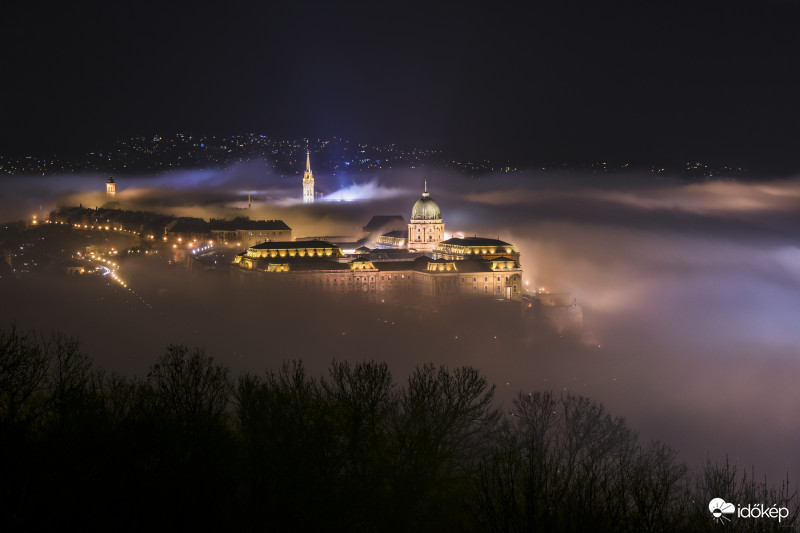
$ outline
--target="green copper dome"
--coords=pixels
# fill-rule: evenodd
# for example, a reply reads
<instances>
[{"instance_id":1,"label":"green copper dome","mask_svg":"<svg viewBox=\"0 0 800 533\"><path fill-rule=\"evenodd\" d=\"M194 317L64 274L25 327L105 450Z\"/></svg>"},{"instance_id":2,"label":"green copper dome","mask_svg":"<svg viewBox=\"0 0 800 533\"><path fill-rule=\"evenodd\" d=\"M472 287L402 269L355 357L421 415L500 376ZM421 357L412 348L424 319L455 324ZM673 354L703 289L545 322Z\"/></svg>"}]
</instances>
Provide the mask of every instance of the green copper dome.
<instances>
[{"instance_id":1,"label":"green copper dome","mask_svg":"<svg viewBox=\"0 0 800 533\"><path fill-rule=\"evenodd\" d=\"M439 206L429 195L427 191L427 182L425 185L425 191L422 196L414 205L412 209L411 220L441 220L441 211Z\"/></svg>"}]
</instances>

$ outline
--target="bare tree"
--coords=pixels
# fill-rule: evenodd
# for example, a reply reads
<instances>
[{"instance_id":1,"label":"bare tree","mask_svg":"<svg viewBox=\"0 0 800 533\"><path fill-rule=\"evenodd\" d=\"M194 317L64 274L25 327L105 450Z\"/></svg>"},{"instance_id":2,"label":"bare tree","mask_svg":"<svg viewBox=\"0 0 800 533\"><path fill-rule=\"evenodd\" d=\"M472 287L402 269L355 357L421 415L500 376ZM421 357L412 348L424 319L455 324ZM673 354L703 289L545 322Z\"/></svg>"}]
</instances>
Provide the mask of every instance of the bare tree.
<instances>
[{"instance_id":1,"label":"bare tree","mask_svg":"<svg viewBox=\"0 0 800 533\"><path fill-rule=\"evenodd\" d=\"M0 420L5 425L18 423L30 413L31 406L29 402L36 392L43 390L47 378L49 366L49 354L43 348L40 339L32 332L22 333L17 330L16 325L12 325L0 331Z\"/></svg>"},{"instance_id":2,"label":"bare tree","mask_svg":"<svg viewBox=\"0 0 800 533\"><path fill-rule=\"evenodd\" d=\"M394 430L395 440L395 502L397 506L397 524L409 519L408 527L432 529L442 515L458 516L465 497L463 490L479 460L484 442L488 434L495 431L500 415L492 406L494 389L478 371L471 367L462 367L452 370L427 364L416 368L408 379L407 387L400 392L399 403L400 409Z\"/></svg>"},{"instance_id":3,"label":"bare tree","mask_svg":"<svg viewBox=\"0 0 800 533\"><path fill-rule=\"evenodd\" d=\"M169 346L167 351L151 369L147 377L147 382L155 392L154 405L161 415L188 426L193 426L202 421L219 421L224 417L232 389L232 383L228 376L228 368L213 364L213 358L205 355L203 350L197 349L190 353L186 346Z\"/></svg>"},{"instance_id":4,"label":"bare tree","mask_svg":"<svg viewBox=\"0 0 800 533\"><path fill-rule=\"evenodd\" d=\"M320 381L321 388L330 411L333 432L337 436L331 456L338 466L335 496L338 508L342 511L339 519L341 527L358 530L381 525L384 530L389 524L386 511L391 505L390 479L392 471L390 464L386 459L390 452L390 429L396 414L397 400L393 390L394 386L387 364L367 361L354 364L333 361L328 378Z\"/></svg>"},{"instance_id":5,"label":"bare tree","mask_svg":"<svg viewBox=\"0 0 800 533\"><path fill-rule=\"evenodd\" d=\"M475 480L476 517L481 529L496 531L556 530L561 531L669 531L672 522L669 518L677 505L680 482L685 479L686 466L676 463L673 450L656 443L644 448L638 444L636 434L627 428L623 419L611 417L602 406L583 397L566 394L557 398L550 392L518 395L500 435L485 456Z\"/></svg>"},{"instance_id":6,"label":"bare tree","mask_svg":"<svg viewBox=\"0 0 800 533\"><path fill-rule=\"evenodd\" d=\"M687 500L688 504L684 513L687 522L697 531L718 531L721 525L713 520L709 508L710 499L718 497L738 507L763 504L767 508L773 507L784 509L786 514L779 520L770 518L744 519L733 516L724 525L726 530L736 532L775 532L796 531L800 514L800 505L796 487L792 488L788 475L779 486L768 485L766 477L761 481L757 481L753 469L741 471L726 458L725 463L718 463L707 460L703 468L693 476Z\"/></svg>"},{"instance_id":7,"label":"bare tree","mask_svg":"<svg viewBox=\"0 0 800 533\"><path fill-rule=\"evenodd\" d=\"M301 361L284 362L277 373L268 373L265 378L248 375L238 379L236 395L239 436L243 443L243 497L249 512L243 521L252 528L294 529L298 530L319 529L334 522L336 516L335 495L336 483L340 462L336 451L338 437L334 432L329 408L317 380L309 377Z\"/></svg>"}]
</instances>

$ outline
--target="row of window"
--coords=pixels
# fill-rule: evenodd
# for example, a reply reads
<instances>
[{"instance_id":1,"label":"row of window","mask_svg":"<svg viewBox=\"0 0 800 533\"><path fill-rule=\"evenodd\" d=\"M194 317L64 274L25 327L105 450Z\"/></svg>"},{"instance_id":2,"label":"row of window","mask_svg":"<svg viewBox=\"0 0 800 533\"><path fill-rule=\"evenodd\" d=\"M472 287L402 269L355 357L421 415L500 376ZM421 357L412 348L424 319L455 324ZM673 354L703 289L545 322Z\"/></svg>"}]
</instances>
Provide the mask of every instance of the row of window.
<instances>
[{"instance_id":1,"label":"row of window","mask_svg":"<svg viewBox=\"0 0 800 533\"><path fill-rule=\"evenodd\" d=\"M325 278L326 283L338 283L338 279L341 277L332 277L330 278ZM364 276L363 279L364 283L368 281L373 282L375 281L375 276ZM387 276L381 276L381 280L383 281L387 280L391 281L393 277L391 274ZM404 274L399 276L395 275L395 280L406 279ZM362 281L361 276L356 276L354 280L358 282ZM349 277L345 277L349 283L351 281Z\"/></svg>"},{"instance_id":2,"label":"row of window","mask_svg":"<svg viewBox=\"0 0 800 533\"><path fill-rule=\"evenodd\" d=\"M339 277L333 277L331 278L318 279L304 280L304 284L319 285L325 284L330 285L339 285ZM375 282L375 276L364 276L363 282L369 282ZM380 290L391 289L393 285L390 283L385 286L380 284ZM497 284L495 293L502 294L502 287ZM489 290L489 286L484 284L483 293L488 294ZM344 279L346 279L348 284L352 281L350 277L343 278L341 285L345 284ZM517 286L513 284L512 289L512 293L517 293ZM477 293L477 286L472 286L472 293ZM356 282L360 281L361 277L355 277ZM365 291L369 288L365 284L363 287ZM423 280L429 285L430 280ZM395 274L395 280L399 279ZM401 278L406 279L403 274ZM485 281L489 280L487 275ZM390 280L392 276L388 276ZM381 277L383 280L384 276ZM374 284L373 286L372 285L374 291Z\"/></svg>"},{"instance_id":3,"label":"row of window","mask_svg":"<svg viewBox=\"0 0 800 533\"><path fill-rule=\"evenodd\" d=\"M489 277L488 276L484 276L484 282L488 282L489 281ZM463 277L461 279L462 283L466 282L467 278ZM501 282L501 276L497 276L497 282ZM473 282L477 283L477 277L473 277ZM505 279L506 283L509 279L509 276L505 276Z\"/></svg>"},{"instance_id":4,"label":"row of window","mask_svg":"<svg viewBox=\"0 0 800 533\"><path fill-rule=\"evenodd\" d=\"M483 293L487 293L489 292L489 288L485 284ZM497 285L496 289L496 293L501 293L501 287ZM472 291L473 293L477 293L477 286L473 286ZM512 292L515 293L517 292L517 286L515 285L514 284Z\"/></svg>"}]
</instances>

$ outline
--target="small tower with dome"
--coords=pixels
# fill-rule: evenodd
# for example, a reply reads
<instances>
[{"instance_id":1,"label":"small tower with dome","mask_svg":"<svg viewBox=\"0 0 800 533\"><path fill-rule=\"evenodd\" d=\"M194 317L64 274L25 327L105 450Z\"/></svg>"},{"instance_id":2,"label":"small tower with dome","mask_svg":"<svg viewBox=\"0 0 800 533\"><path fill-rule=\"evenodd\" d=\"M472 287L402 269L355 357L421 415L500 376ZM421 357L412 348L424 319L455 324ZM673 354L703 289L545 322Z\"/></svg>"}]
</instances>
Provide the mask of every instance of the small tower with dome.
<instances>
[{"instance_id":1,"label":"small tower with dome","mask_svg":"<svg viewBox=\"0 0 800 533\"><path fill-rule=\"evenodd\" d=\"M414 204L408 229L408 236L407 245L409 249L419 251L433 251L444 238L444 226L439 205L431 198L427 190L427 181L421 198Z\"/></svg>"}]
</instances>

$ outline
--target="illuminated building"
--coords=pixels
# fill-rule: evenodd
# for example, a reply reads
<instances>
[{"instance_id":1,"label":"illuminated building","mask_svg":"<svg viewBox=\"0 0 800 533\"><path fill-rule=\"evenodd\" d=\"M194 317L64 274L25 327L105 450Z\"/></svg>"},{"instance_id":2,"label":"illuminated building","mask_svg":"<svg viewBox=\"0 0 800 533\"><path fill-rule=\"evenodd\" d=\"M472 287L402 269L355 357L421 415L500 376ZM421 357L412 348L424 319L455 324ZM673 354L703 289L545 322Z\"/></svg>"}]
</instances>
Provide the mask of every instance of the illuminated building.
<instances>
[{"instance_id":1,"label":"illuminated building","mask_svg":"<svg viewBox=\"0 0 800 533\"><path fill-rule=\"evenodd\" d=\"M307 158L306 167L303 178L303 203L314 203L314 181L313 174L310 167L310 153L307 149Z\"/></svg>"},{"instance_id":2,"label":"illuminated building","mask_svg":"<svg viewBox=\"0 0 800 533\"><path fill-rule=\"evenodd\" d=\"M244 246L250 246L267 241L285 241L292 238L292 230L281 220L252 220L246 217L240 217L232 220L212 219L208 222L202 219L189 217L179 217L171 220L165 227L164 236L168 242L183 242L211 240L218 242L231 242L240 243Z\"/></svg>"},{"instance_id":3,"label":"illuminated building","mask_svg":"<svg viewBox=\"0 0 800 533\"><path fill-rule=\"evenodd\" d=\"M292 239L292 229L281 220L251 220L245 217L240 217L232 220L225 220L211 219L209 223L211 238L218 242L239 242L245 246L249 246L267 241L287 241Z\"/></svg>"},{"instance_id":4,"label":"illuminated building","mask_svg":"<svg viewBox=\"0 0 800 533\"><path fill-rule=\"evenodd\" d=\"M415 203L412 209L411 219L408 225L408 234L407 245L408 249L417 251L428 252L433 251L444 238L444 225L439 205L431 198L427 190L427 182L425 182L425 188L421 198Z\"/></svg>"},{"instance_id":5,"label":"illuminated building","mask_svg":"<svg viewBox=\"0 0 800 533\"><path fill-rule=\"evenodd\" d=\"M284 259L315 259L344 257L341 248L327 241L317 240L307 240L305 241L270 241L250 246L245 252L238 254L235 263L250 268L254 268L247 265L256 265L255 260L265 260L269 265ZM246 259L250 263L242 263Z\"/></svg>"},{"instance_id":6,"label":"illuminated building","mask_svg":"<svg viewBox=\"0 0 800 533\"><path fill-rule=\"evenodd\" d=\"M399 301L413 300L415 296L431 297L444 304L460 298L481 297L520 301L522 296L521 278L522 270L517 261L510 258L496 258L490 261L479 257L458 260L434 259L421 255L403 260L380 260L380 253L362 253L346 256L338 246L326 241L294 241L290 242L268 242L250 247L236 256L234 263L244 270L256 270L268 273L278 273L297 283L336 293L353 293Z\"/></svg>"},{"instance_id":7,"label":"illuminated building","mask_svg":"<svg viewBox=\"0 0 800 533\"><path fill-rule=\"evenodd\" d=\"M408 230L395 230L384 234L379 238L378 242L380 246L391 248L404 248L408 239Z\"/></svg>"},{"instance_id":8,"label":"illuminated building","mask_svg":"<svg viewBox=\"0 0 800 533\"><path fill-rule=\"evenodd\" d=\"M404 218L399 215L377 215L372 217L368 223L362 229L362 236L369 245L380 245L384 243L383 237L390 233L397 235L398 233L407 234L407 224ZM399 247L405 247L405 236L402 245Z\"/></svg>"},{"instance_id":9,"label":"illuminated building","mask_svg":"<svg viewBox=\"0 0 800 533\"><path fill-rule=\"evenodd\" d=\"M116 190L115 180L113 179L114 178L109 176L107 180L106 186L106 190L107 196L110 200L115 198Z\"/></svg>"},{"instance_id":10,"label":"illuminated building","mask_svg":"<svg viewBox=\"0 0 800 533\"><path fill-rule=\"evenodd\" d=\"M344 294L356 294L404 305L418 305L420 295L442 304L465 298L489 298L522 302L522 271L519 261L520 254L512 244L496 239L478 237L443 239L444 225L439 207L428 194L427 187L422 197L414 204L409 231L421 236L408 244L408 249L401 249L410 236L400 229L382 235L380 241L387 249L358 248L348 255L337 245L325 240L305 240L261 243L252 245L236 256L234 262L241 270L258 271L281 276L315 290ZM365 228L384 228L399 217L375 217Z\"/></svg>"},{"instance_id":11,"label":"illuminated building","mask_svg":"<svg viewBox=\"0 0 800 533\"><path fill-rule=\"evenodd\" d=\"M434 252L435 258L451 259L449 260L467 259L473 257L478 257L485 260L494 260L507 257L515 261L519 261L519 253L512 244L496 239L476 237L456 238L451 238L438 244Z\"/></svg>"}]
</instances>

